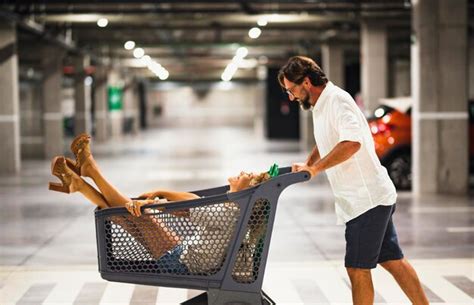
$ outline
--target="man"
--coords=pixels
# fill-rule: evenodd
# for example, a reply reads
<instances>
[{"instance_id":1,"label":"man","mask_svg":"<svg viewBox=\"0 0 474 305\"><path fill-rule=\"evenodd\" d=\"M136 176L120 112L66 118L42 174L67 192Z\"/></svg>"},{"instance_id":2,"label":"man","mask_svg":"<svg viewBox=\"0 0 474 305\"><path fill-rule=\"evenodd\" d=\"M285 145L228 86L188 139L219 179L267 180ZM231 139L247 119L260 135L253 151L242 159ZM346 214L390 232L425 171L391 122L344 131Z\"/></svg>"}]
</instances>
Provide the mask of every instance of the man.
<instances>
[{"instance_id":1,"label":"man","mask_svg":"<svg viewBox=\"0 0 474 305\"><path fill-rule=\"evenodd\" d=\"M288 63L281 68L278 77L279 83L288 95L290 100L298 102L302 109L312 111L316 145L305 163L293 163L293 171L308 171L313 177L325 170L335 197L336 214L339 224L345 223L346 227L345 235L346 245L345 265L351 282L354 305L363 305L374 304L374 290L370 271L379 264L390 273L414 305L429 304L415 271L404 257L399 245L392 219L397 196L395 188L385 169L380 163L376 155L373 141L367 121L353 99L348 93L328 81L324 73L312 59L301 56L296 56L289 59Z\"/></svg>"}]
</instances>

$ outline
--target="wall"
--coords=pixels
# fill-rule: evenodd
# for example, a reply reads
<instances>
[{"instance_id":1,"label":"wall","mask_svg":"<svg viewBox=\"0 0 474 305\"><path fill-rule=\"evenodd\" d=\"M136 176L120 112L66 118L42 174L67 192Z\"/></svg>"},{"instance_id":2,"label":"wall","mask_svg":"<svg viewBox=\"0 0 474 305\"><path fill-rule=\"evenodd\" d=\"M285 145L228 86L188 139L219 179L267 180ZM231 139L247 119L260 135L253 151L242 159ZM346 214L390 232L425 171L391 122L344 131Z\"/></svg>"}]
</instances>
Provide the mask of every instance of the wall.
<instances>
[{"instance_id":1,"label":"wall","mask_svg":"<svg viewBox=\"0 0 474 305\"><path fill-rule=\"evenodd\" d=\"M248 126L253 126L257 108L255 103L264 103L262 90L265 89L257 83L248 84L231 82L202 83L196 84L181 84L168 82L148 86L147 100L148 104L148 120L151 126L157 126L161 124L187 126L206 125L227 126L231 125Z\"/></svg>"}]
</instances>

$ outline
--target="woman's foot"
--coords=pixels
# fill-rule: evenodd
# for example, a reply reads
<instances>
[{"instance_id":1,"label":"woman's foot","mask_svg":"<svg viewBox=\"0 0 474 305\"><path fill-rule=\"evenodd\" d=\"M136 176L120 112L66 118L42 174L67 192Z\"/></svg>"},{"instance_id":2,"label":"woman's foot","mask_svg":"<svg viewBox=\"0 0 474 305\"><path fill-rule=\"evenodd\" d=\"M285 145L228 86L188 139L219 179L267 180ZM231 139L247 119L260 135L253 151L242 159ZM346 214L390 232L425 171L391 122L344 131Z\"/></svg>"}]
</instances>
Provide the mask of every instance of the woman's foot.
<instances>
[{"instance_id":1,"label":"woman's foot","mask_svg":"<svg viewBox=\"0 0 474 305\"><path fill-rule=\"evenodd\" d=\"M90 142L91 138L89 134L84 133L77 136L73 141L70 147L76 158L76 161L74 162L71 160L66 160L67 164L77 175L82 176L90 177L88 172L88 168L93 165L93 158L90 149Z\"/></svg>"},{"instance_id":2,"label":"woman's foot","mask_svg":"<svg viewBox=\"0 0 474 305\"><path fill-rule=\"evenodd\" d=\"M83 181L74 171L67 166L65 157L60 156L56 157L52 160L51 169L52 174L60 179L62 183L58 183L50 182L49 185L49 190L67 193L71 193L79 191Z\"/></svg>"}]
</instances>

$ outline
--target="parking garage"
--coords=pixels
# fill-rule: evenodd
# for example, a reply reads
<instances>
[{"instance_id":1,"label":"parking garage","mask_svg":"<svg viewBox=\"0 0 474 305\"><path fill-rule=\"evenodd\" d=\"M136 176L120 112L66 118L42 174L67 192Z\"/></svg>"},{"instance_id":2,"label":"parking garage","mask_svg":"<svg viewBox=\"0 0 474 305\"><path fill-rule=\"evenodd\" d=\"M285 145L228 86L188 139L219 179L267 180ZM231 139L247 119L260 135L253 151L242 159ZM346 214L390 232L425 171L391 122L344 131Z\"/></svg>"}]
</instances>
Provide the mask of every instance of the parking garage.
<instances>
[{"instance_id":1,"label":"parking garage","mask_svg":"<svg viewBox=\"0 0 474 305\"><path fill-rule=\"evenodd\" d=\"M185 191L207 189L227 184L227 178L243 171L266 171L274 162L282 167L305 161L315 144L311 112L301 110L278 84L277 73L291 56L302 55L315 59L332 83L349 93L368 121L378 157L398 190L397 211L394 216L400 244L417 272L430 304L473 304L473 244L474 69L473 2L466 0L406 0L230 1L62 1L0 1L0 151L0 304L178 304L203 292L193 287L127 284L104 280L97 271L98 258L94 207L78 194L64 194L48 191L48 182L57 180L51 173L51 160L56 156L74 157L69 144L81 133L91 134L92 151L106 177L127 196L133 197L157 188ZM345 250L344 227L336 225L334 197L326 175L322 173L308 182L298 183L282 192L273 224L263 289L278 304L352 304L351 285L343 264ZM411 303L390 275L379 267L373 271L376 304L407 304Z\"/></svg>"}]
</instances>

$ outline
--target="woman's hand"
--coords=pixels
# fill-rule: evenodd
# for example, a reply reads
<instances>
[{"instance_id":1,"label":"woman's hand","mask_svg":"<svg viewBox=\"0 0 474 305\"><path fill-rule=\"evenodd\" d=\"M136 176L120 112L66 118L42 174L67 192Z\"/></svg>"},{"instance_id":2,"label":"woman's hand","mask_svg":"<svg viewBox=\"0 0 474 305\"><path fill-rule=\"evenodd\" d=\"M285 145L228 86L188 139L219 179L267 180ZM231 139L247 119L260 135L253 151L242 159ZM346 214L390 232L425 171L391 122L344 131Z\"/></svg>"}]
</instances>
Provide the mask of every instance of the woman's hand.
<instances>
[{"instance_id":1,"label":"woman's hand","mask_svg":"<svg viewBox=\"0 0 474 305\"><path fill-rule=\"evenodd\" d=\"M142 194L137 197L139 199L155 199L155 198L160 196L160 192L158 191L150 191L152 192L147 192Z\"/></svg>"},{"instance_id":2,"label":"woman's hand","mask_svg":"<svg viewBox=\"0 0 474 305\"><path fill-rule=\"evenodd\" d=\"M149 204L154 203L154 201L152 200L133 200L131 201L126 203L125 206L126 208L129 212L131 214L134 216L139 217L141 216L141 207Z\"/></svg>"}]
</instances>

